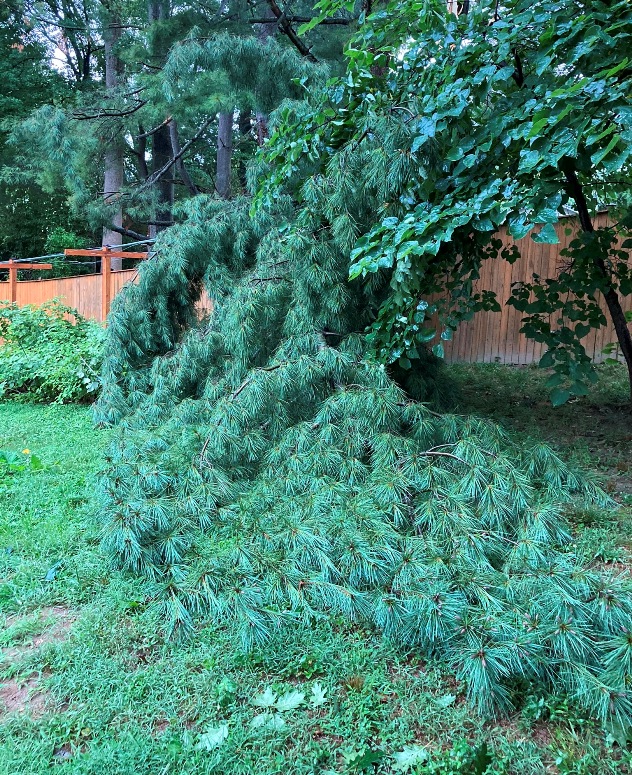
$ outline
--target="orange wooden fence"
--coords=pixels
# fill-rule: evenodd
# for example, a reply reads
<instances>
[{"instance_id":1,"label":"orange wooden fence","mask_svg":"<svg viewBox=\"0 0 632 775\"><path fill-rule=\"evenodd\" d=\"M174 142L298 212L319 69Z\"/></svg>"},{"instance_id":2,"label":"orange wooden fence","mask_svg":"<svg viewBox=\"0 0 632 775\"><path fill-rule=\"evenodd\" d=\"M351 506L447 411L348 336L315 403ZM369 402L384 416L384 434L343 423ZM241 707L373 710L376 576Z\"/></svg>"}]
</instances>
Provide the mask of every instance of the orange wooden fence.
<instances>
[{"instance_id":1,"label":"orange wooden fence","mask_svg":"<svg viewBox=\"0 0 632 775\"><path fill-rule=\"evenodd\" d=\"M99 321L103 321L102 307L102 289L103 277L100 273L66 278L58 278L42 280L26 280L17 282L16 302L20 307L29 304L39 305L53 298L61 298L64 303L76 309L85 317ZM122 287L136 276L137 269L112 271L109 278L111 299L119 292ZM9 299L8 282L0 282L0 300Z\"/></svg>"},{"instance_id":2,"label":"orange wooden fence","mask_svg":"<svg viewBox=\"0 0 632 775\"><path fill-rule=\"evenodd\" d=\"M554 277L563 260L558 252L574 238L565 234L565 228L575 225L572 219L563 219L557 230L560 241L558 245L535 244L529 236L517 242L522 256L513 266L502 260L489 260L484 263L477 286L482 289L495 291L502 307L501 312L482 312L477 314L472 321L462 324L450 342L445 342L446 360L453 362L493 362L513 364L527 364L539 361L544 347L520 334L522 313L503 304L511 296L511 283L519 281L530 281L534 272L543 277ZM103 275L96 274L58 279L17 281L16 301L19 305L38 304L60 296L66 304L77 309L85 317L102 321ZM602 350L607 344L616 340L611 323L591 333L583 340L588 354L596 361L603 359ZM114 297L126 283L134 281L137 276L137 269L110 272L109 279L110 298ZM0 300L8 298L8 282L0 282ZM205 295L197 307L208 311L211 307L209 298ZM608 223L606 213L595 218L596 227ZM626 311L632 310L632 297L623 300ZM505 244L515 243L506 233L500 233Z\"/></svg>"},{"instance_id":3,"label":"orange wooden fence","mask_svg":"<svg viewBox=\"0 0 632 775\"><path fill-rule=\"evenodd\" d=\"M577 222L571 218L563 218L556 228L559 244L547 244L535 243L529 235L521 240L513 240L504 229L499 235L507 245L517 244L522 257L512 265L502 260L487 260L482 266L480 279L475 284L475 288L495 291L502 308L500 312L480 312L470 321L461 325L450 342L444 342L446 360L450 362L478 362L514 364L527 364L538 362L546 347L520 334L522 313L503 304L511 295L511 284L520 281L531 281L534 273L544 278L555 277L560 267L566 262L559 252L570 244L577 231ZM583 343L588 355L597 363L607 357L601 351L608 344L616 341L616 334L607 314L608 325L592 331L584 338ZM599 213L594 220L595 228L609 224L607 213ZM632 310L632 297L626 297L622 302L626 311ZM565 233L570 227L573 231L569 236ZM606 311L605 302L601 299L601 306Z\"/></svg>"}]
</instances>

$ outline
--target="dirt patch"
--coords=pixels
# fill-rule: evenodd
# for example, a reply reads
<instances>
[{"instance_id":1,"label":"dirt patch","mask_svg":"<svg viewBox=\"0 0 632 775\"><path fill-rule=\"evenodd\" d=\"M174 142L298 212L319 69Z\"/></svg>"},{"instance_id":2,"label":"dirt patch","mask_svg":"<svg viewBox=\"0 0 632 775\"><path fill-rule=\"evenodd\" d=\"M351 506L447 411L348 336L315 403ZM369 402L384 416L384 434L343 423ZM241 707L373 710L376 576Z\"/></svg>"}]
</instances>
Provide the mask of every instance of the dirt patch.
<instances>
[{"instance_id":1,"label":"dirt patch","mask_svg":"<svg viewBox=\"0 0 632 775\"><path fill-rule=\"evenodd\" d=\"M151 733L154 738L162 735L166 732L170 725L169 719L160 718L153 721Z\"/></svg>"},{"instance_id":2,"label":"dirt patch","mask_svg":"<svg viewBox=\"0 0 632 775\"><path fill-rule=\"evenodd\" d=\"M64 606L51 606L41 610L38 615L38 622L42 622L44 628L41 632L22 643L2 649L0 653L2 666L11 666L46 645L65 640L72 625L77 620L77 614ZM41 679L49 676L50 672L46 670L43 674L34 673L26 678L14 678L3 680L0 684L0 720L6 715L27 713L33 718L39 718L47 711L48 703L47 693L40 687ZM6 622L7 626L13 626L21 620L16 617L9 617Z\"/></svg>"},{"instance_id":3,"label":"dirt patch","mask_svg":"<svg viewBox=\"0 0 632 775\"><path fill-rule=\"evenodd\" d=\"M5 715L28 712L32 718L37 719L45 714L47 707L47 696L45 692L39 689L39 678L36 674L24 680L20 681L12 678L0 685L0 720Z\"/></svg>"},{"instance_id":4,"label":"dirt patch","mask_svg":"<svg viewBox=\"0 0 632 775\"><path fill-rule=\"evenodd\" d=\"M77 613L68 608L63 606L51 606L42 609L38 615L38 621L43 623L44 629L39 633L31 637L23 643L2 649L0 653L3 663L11 664L17 662L21 657L34 651L48 644L65 640L72 625L77 620ZM13 626L19 622L22 617L8 617L6 621L6 627Z\"/></svg>"}]
</instances>

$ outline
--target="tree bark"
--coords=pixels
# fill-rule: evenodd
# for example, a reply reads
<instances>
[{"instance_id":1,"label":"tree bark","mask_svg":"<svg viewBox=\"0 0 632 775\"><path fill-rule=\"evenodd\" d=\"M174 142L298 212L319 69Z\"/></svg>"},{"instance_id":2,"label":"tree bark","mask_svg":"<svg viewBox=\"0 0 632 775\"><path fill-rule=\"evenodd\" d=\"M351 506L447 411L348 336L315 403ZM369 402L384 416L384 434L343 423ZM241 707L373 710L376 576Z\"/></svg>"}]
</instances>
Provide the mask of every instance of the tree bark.
<instances>
[{"instance_id":1,"label":"tree bark","mask_svg":"<svg viewBox=\"0 0 632 775\"><path fill-rule=\"evenodd\" d=\"M182 155L177 126L177 122L173 118L169 123L169 129L172 153L175 160L175 164L176 170L181 180L187 187L192 195L198 194L199 190L186 169Z\"/></svg>"},{"instance_id":2,"label":"tree bark","mask_svg":"<svg viewBox=\"0 0 632 775\"><path fill-rule=\"evenodd\" d=\"M229 199L231 196L231 165L233 145L232 142L233 124L234 116L233 112L219 113L215 190L217 194L224 199Z\"/></svg>"},{"instance_id":3,"label":"tree bark","mask_svg":"<svg viewBox=\"0 0 632 775\"><path fill-rule=\"evenodd\" d=\"M238 125L239 129L240 143L245 143L252 134L252 112L247 109L240 109L239 114ZM247 191L247 170L243 153L239 156L238 171L238 177L241 188L244 193Z\"/></svg>"},{"instance_id":4,"label":"tree bark","mask_svg":"<svg viewBox=\"0 0 632 775\"><path fill-rule=\"evenodd\" d=\"M167 228L173 223L174 184L171 178L160 177L154 182L157 204L152 223L149 229L149 237L154 238L158 232ZM172 147L169 123L163 123L152 134L152 152L150 177L167 165L172 158ZM170 0L149 0L148 7L148 20L150 25L168 18L170 13ZM155 50L152 57L159 66L163 65L167 51Z\"/></svg>"},{"instance_id":5,"label":"tree bark","mask_svg":"<svg viewBox=\"0 0 632 775\"><path fill-rule=\"evenodd\" d=\"M173 222L174 185L172 178L163 175L154 183L157 202L154 219L155 223L150 227L150 237L155 237L157 232L168 228ZM160 127L152 136L152 156L151 173L157 173L172 160L172 152L169 125Z\"/></svg>"},{"instance_id":6,"label":"tree bark","mask_svg":"<svg viewBox=\"0 0 632 775\"><path fill-rule=\"evenodd\" d=\"M264 18L269 18L271 22L260 23L255 25L255 29L258 39L262 45L265 45L269 38L275 34L278 24L277 20L269 6L266 6ZM259 146L263 145L265 141L269 137L268 118L267 114L258 108L255 113L255 121L257 141Z\"/></svg>"},{"instance_id":7,"label":"tree bark","mask_svg":"<svg viewBox=\"0 0 632 775\"><path fill-rule=\"evenodd\" d=\"M628 371L630 391L630 398L632 402L632 336L617 292L611 283L611 279L603 258L599 255L595 260L595 264L607 285L604 297L617 337L620 349L625 361ZM564 172L568 185L568 191L575 201L578 211L581 228L584 232L593 233L594 228L582 187L574 170L566 168Z\"/></svg>"},{"instance_id":8,"label":"tree bark","mask_svg":"<svg viewBox=\"0 0 632 775\"><path fill-rule=\"evenodd\" d=\"M125 148L123 140L120 134L120 127L115 127L106 148L104 162L104 200L111 206L117 204L112 209L111 222L112 226L121 229L123 224L123 211L120 202L120 193L124 183L124 156ZM123 66L116 49L122 29L119 17L112 17L104 32L105 66L105 83L107 92L115 92L119 86L123 71ZM122 234L110 228L104 227L102 237L102 245L120 246L122 242ZM122 269L122 259L111 259L113 269Z\"/></svg>"}]
</instances>

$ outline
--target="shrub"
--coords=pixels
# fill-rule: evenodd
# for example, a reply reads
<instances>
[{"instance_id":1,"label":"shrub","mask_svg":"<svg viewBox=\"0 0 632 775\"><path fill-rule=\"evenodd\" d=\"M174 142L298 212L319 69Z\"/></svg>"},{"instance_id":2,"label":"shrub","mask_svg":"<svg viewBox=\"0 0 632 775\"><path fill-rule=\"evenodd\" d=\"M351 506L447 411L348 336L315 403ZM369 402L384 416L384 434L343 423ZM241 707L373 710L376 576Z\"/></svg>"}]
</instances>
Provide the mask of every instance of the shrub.
<instances>
[{"instance_id":1,"label":"shrub","mask_svg":"<svg viewBox=\"0 0 632 775\"><path fill-rule=\"evenodd\" d=\"M38 306L18 307L15 303L0 302L0 333L3 343L0 347L0 397L25 396L37 401L73 402L83 400L96 393L100 386L100 370L104 337L104 330L99 324L86 320L74 309L63 304L57 299Z\"/></svg>"}]
</instances>

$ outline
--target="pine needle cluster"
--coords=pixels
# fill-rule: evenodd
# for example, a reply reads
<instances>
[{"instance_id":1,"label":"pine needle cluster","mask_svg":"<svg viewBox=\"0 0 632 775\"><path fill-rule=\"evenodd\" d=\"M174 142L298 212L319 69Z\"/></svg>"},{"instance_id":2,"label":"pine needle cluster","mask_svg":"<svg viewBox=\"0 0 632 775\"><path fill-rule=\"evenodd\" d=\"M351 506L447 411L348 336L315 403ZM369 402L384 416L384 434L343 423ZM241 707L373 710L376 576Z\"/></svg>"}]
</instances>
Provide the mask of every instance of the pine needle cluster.
<instances>
[{"instance_id":1,"label":"pine needle cluster","mask_svg":"<svg viewBox=\"0 0 632 775\"><path fill-rule=\"evenodd\" d=\"M369 228L381 203L413 173L398 162L397 147L385 124L384 135L331 161L326 175L314 175L305 182L299 209L287 195L249 216L247 199L226 203L199 196L189 202L187 222L166 232L158 246L158 255L141 268L139 285L129 287L116 299L110 319L103 392L96 410L99 421L119 425L107 458L101 491L104 546L118 565L151 580L173 632L189 631L201 616L235 632L246 646L264 642L276 628L335 614L373 626L389 637L442 661L464 681L471 701L484 713L507 710L516 703L516 687L528 682L563 689L598 719L628 724L632 715L629 688L632 672L632 598L624 580L577 565L563 511L573 498L605 499L589 480L573 472L547 446L516 444L497 426L482 419L433 412L428 402L438 387L436 358L422 352L407 381L396 382L384 366L368 358L365 334L388 288L379 276L348 283L348 255L359 233ZM213 314L199 321L194 307L203 288L214 301Z\"/></svg>"}]
</instances>

